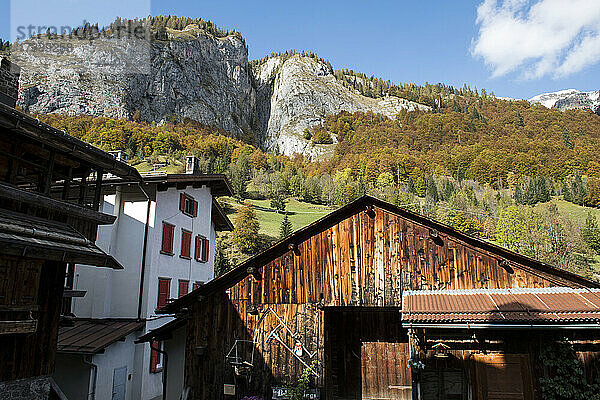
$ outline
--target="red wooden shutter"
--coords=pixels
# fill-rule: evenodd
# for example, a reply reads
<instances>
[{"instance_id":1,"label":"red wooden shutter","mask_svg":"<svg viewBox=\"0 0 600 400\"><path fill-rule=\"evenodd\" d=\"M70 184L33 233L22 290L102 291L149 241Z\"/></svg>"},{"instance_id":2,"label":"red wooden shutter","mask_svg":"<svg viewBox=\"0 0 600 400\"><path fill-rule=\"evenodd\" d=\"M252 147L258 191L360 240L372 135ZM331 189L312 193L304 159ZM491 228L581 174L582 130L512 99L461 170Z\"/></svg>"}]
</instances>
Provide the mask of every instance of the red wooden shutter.
<instances>
[{"instance_id":1,"label":"red wooden shutter","mask_svg":"<svg viewBox=\"0 0 600 400\"><path fill-rule=\"evenodd\" d=\"M198 202L194 200L193 203L193 217L197 217L198 207Z\"/></svg>"},{"instance_id":2,"label":"red wooden shutter","mask_svg":"<svg viewBox=\"0 0 600 400\"><path fill-rule=\"evenodd\" d=\"M160 342L156 341L152 341L150 342L151 348L150 368L150 372L153 373L157 372L158 358L158 352L153 348L158 348Z\"/></svg>"},{"instance_id":3,"label":"red wooden shutter","mask_svg":"<svg viewBox=\"0 0 600 400\"><path fill-rule=\"evenodd\" d=\"M203 239L204 244L203 251L204 252L203 257L203 261L207 262L209 257L209 240L205 238L206 239Z\"/></svg>"},{"instance_id":4,"label":"red wooden shutter","mask_svg":"<svg viewBox=\"0 0 600 400\"><path fill-rule=\"evenodd\" d=\"M179 210L183 212L185 209L185 203L186 197L184 193L180 193L180 197Z\"/></svg>"},{"instance_id":5,"label":"red wooden shutter","mask_svg":"<svg viewBox=\"0 0 600 400\"><path fill-rule=\"evenodd\" d=\"M159 279L158 295L157 304L157 308L161 308L165 306L166 305L170 295L170 280L168 279Z\"/></svg>"},{"instance_id":6,"label":"red wooden shutter","mask_svg":"<svg viewBox=\"0 0 600 400\"><path fill-rule=\"evenodd\" d=\"M163 222L162 245L161 251L171 254L173 253L173 243L174 229L174 225L169 224L165 222Z\"/></svg>"},{"instance_id":7,"label":"red wooden shutter","mask_svg":"<svg viewBox=\"0 0 600 400\"><path fill-rule=\"evenodd\" d=\"M191 232L183 230L182 231L181 252L181 256L184 257L189 258L190 256L191 240Z\"/></svg>"},{"instance_id":8,"label":"red wooden shutter","mask_svg":"<svg viewBox=\"0 0 600 400\"><path fill-rule=\"evenodd\" d=\"M180 298L184 296L188 293L189 289L189 281L185 280L179 280L179 287L178 298Z\"/></svg>"}]
</instances>

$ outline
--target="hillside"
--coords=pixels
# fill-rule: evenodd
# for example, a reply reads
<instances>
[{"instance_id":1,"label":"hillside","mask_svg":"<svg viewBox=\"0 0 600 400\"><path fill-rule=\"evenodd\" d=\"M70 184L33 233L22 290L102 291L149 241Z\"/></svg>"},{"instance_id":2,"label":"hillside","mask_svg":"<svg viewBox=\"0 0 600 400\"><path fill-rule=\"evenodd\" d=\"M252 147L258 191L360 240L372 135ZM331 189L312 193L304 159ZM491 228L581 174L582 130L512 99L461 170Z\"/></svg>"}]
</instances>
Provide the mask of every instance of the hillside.
<instances>
[{"instance_id":1,"label":"hillside","mask_svg":"<svg viewBox=\"0 0 600 400\"><path fill-rule=\"evenodd\" d=\"M475 98L459 103L453 100L437 113L401 112L393 120L380 115L365 113L342 113L327 117L325 123L312 129L314 135L323 132L338 139L333 159L319 165L320 171L328 171L351 168L354 173L362 175L368 180L373 180L383 172L390 172L395 179L426 177L431 174L453 176L496 185L506 186L519 177L541 175L561 180L577 172L585 174L591 162L600 162L600 118L588 110L571 110L562 112L521 101L512 102L490 98Z\"/></svg>"}]
</instances>

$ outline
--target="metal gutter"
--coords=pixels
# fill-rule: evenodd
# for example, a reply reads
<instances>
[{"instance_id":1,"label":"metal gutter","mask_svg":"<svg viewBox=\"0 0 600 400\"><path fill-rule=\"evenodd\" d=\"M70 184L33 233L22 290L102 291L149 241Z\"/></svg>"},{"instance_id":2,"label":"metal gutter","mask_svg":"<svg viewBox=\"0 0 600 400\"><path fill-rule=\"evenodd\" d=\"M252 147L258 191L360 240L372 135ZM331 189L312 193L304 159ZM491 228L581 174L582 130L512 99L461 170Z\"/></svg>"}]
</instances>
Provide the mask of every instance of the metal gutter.
<instances>
[{"instance_id":1,"label":"metal gutter","mask_svg":"<svg viewBox=\"0 0 600 400\"><path fill-rule=\"evenodd\" d=\"M82 361L84 365L86 365L90 366L92 371L93 371L93 381L90 381L89 385L88 386L88 397L87 395L88 400L95 400L96 391L97 379L98 366L92 362L87 360L86 359L86 355L82 356ZM90 360L92 359L92 356L89 356ZM91 385L91 390L90 388Z\"/></svg>"},{"instance_id":2,"label":"metal gutter","mask_svg":"<svg viewBox=\"0 0 600 400\"><path fill-rule=\"evenodd\" d=\"M151 205L151 199L147 192L143 188L141 184L138 184L139 188L147 199L147 209L145 225L144 232L144 238L142 248L142 254L141 267L140 278L139 293L138 304L137 317L139 321L141 318L143 301L144 285L144 281L145 277L147 245L148 240L149 226L150 213Z\"/></svg>"}]
</instances>

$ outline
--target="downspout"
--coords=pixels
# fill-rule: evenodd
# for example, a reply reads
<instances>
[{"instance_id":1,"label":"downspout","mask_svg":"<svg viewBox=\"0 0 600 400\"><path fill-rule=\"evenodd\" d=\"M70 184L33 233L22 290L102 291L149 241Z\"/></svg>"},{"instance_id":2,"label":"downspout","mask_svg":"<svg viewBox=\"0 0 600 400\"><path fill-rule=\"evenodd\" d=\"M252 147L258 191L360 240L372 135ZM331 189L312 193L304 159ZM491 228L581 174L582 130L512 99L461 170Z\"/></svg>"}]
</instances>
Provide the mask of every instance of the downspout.
<instances>
[{"instance_id":1,"label":"downspout","mask_svg":"<svg viewBox=\"0 0 600 400\"><path fill-rule=\"evenodd\" d=\"M138 185L140 189L147 199L147 211L144 232L144 237L142 251L142 256L140 278L139 295L138 302L137 319L141 320L143 299L146 262L147 242L148 241L149 225L151 204L151 200L148 194L143 188L141 184Z\"/></svg>"},{"instance_id":2,"label":"downspout","mask_svg":"<svg viewBox=\"0 0 600 400\"><path fill-rule=\"evenodd\" d=\"M168 356L167 352L157 347L153 347L152 341L151 340L150 345L151 349L163 355L163 367L162 374L163 388L162 399L165 400L167 399L167 380L168 360Z\"/></svg>"},{"instance_id":3,"label":"downspout","mask_svg":"<svg viewBox=\"0 0 600 400\"><path fill-rule=\"evenodd\" d=\"M87 362L85 354L84 356L83 354L82 359L83 364L89 366L93 372L93 380L91 379L89 384L88 387L88 397L87 395L88 400L95 400L96 389L97 377L98 366L90 361ZM90 356L90 360L92 359L92 356Z\"/></svg>"}]
</instances>

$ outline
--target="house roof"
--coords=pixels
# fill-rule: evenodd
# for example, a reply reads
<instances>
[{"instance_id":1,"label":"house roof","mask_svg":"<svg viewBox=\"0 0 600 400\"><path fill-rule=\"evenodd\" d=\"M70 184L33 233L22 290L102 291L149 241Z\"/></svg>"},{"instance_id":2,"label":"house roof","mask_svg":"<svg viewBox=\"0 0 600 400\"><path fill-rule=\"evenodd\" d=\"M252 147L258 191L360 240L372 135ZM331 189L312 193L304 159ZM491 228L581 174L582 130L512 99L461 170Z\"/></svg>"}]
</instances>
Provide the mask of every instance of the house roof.
<instances>
[{"instance_id":1,"label":"house roof","mask_svg":"<svg viewBox=\"0 0 600 400\"><path fill-rule=\"evenodd\" d=\"M278 257L290 251L290 245L297 244L349 217L359 212L364 211L373 206L397 215L473 246L492 253L509 262L517 263L510 266L519 269L529 269L545 274L549 277L558 277L573 283L573 285L584 287L600 288L600 283L547 264L513 252L491 243L468 235L443 224L389 203L370 196L364 196L336 210L278 242L266 250L250 258L225 274L209 282L197 289L167 305L158 312L173 313L190 304L200 297L209 295L220 290L225 290L248 276L248 266L259 268Z\"/></svg>"},{"instance_id":2,"label":"house roof","mask_svg":"<svg viewBox=\"0 0 600 400\"><path fill-rule=\"evenodd\" d=\"M75 319L73 326L64 326L59 328L57 351L64 353L93 354L101 352L107 347L123 338L131 333L141 329L145 326L145 321L141 321L132 319L85 319Z\"/></svg>"},{"instance_id":3,"label":"house roof","mask_svg":"<svg viewBox=\"0 0 600 400\"><path fill-rule=\"evenodd\" d=\"M189 186L198 188L202 186L206 186L210 187L211 193L214 197L223 196L229 196L233 195L233 191L227 177L223 174L175 174L158 173L154 174L143 174L144 185L151 196L155 195L155 191L165 190L170 187L175 187L183 189ZM112 177L103 180L103 186L106 194L110 194L117 186L121 186L123 191L129 190L135 193L140 192L137 181L129 179L125 179L117 177Z\"/></svg>"},{"instance_id":4,"label":"house roof","mask_svg":"<svg viewBox=\"0 0 600 400\"><path fill-rule=\"evenodd\" d=\"M234 228L232 223L225 213L224 211L217 201L213 197L211 216L214 224L217 231L233 231Z\"/></svg>"},{"instance_id":5,"label":"house roof","mask_svg":"<svg viewBox=\"0 0 600 400\"><path fill-rule=\"evenodd\" d=\"M148 342L155 340L165 340L170 338L173 331L182 327L186 325L187 321L185 318L177 318L159 327L154 329L139 337L136 341L136 343Z\"/></svg>"},{"instance_id":6,"label":"house roof","mask_svg":"<svg viewBox=\"0 0 600 400\"><path fill-rule=\"evenodd\" d=\"M111 256L107 254L80 233L70 226L64 223L39 218L6 210L2 210L0 214L0 245L2 254L41 259L106 267L117 269L123 269L122 265Z\"/></svg>"},{"instance_id":7,"label":"house roof","mask_svg":"<svg viewBox=\"0 0 600 400\"><path fill-rule=\"evenodd\" d=\"M116 160L113 156L64 132L39 121L39 120L4 104L0 103L0 127L2 127L41 143L49 147L67 154L72 158L84 161L89 164L100 167L107 173L111 173L120 177L138 182L142 180L141 176L136 169L121 161Z\"/></svg>"},{"instance_id":8,"label":"house roof","mask_svg":"<svg viewBox=\"0 0 600 400\"><path fill-rule=\"evenodd\" d=\"M403 292L402 317L403 324L433 324L441 326L445 324L484 323L504 324L511 323L568 323L591 322L600 323L600 289L554 287L544 288L493 289L421 291L407 291Z\"/></svg>"}]
</instances>

